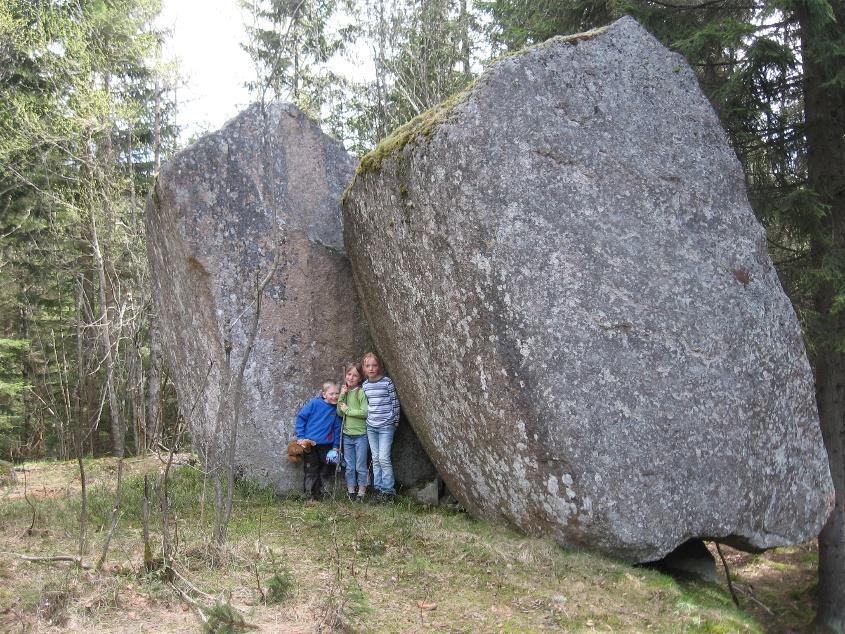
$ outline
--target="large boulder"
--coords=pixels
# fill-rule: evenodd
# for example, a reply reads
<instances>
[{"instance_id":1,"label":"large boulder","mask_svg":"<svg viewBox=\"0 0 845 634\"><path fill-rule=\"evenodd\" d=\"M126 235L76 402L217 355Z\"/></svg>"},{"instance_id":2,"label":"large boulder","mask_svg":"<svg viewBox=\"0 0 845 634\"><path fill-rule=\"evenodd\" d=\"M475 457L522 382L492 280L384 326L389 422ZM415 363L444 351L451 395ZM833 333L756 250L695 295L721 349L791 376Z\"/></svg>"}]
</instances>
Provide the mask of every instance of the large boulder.
<instances>
[{"instance_id":1,"label":"large boulder","mask_svg":"<svg viewBox=\"0 0 845 634\"><path fill-rule=\"evenodd\" d=\"M182 412L191 419L194 436L205 449L220 412L235 401L225 397L227 382L237 374L253 319L257 284L268 273L278 252L279 263L263 294L255 344L245 369L236 463L241 474L275 486L280 492L302 489L301 467L293 467L286 458L286 443L293 436L296 411L328 380L342 378L344 363L358 358L371 345L342 243L340 196L353 174L354 162L340 143L323 134L317 125L291 105L271 104L264 109L254 104L217 132L203 137L163 167L147 207L147 237L153 292L165 347ZM423 455L415 436L406 433L405 442ZM232 342L227 363L227 340Z\"/></svg>"},{"instance_id":2,"label":"large boulder","mask_svg":"<svg viewBox=\"0 0 845 634\"><path fill-rule=\"evenodd\" d=\"M667 50L632 19L626 17L607 28L534 46L495 63L466 91L401 128L362 161L344 204L344 235L360 295L377 344L392 369L406 412L451 492L473 513L504 521L527 532L552 535L564 545L598 549L632 561L656 560L692 537L716 538L755 550L806 540L816 535L831 509L833 490L818 423L811 373L797 320L766 250L766 236L748 204L741 168L712 109L684 58Z\"/></svg>"}]
</instances>

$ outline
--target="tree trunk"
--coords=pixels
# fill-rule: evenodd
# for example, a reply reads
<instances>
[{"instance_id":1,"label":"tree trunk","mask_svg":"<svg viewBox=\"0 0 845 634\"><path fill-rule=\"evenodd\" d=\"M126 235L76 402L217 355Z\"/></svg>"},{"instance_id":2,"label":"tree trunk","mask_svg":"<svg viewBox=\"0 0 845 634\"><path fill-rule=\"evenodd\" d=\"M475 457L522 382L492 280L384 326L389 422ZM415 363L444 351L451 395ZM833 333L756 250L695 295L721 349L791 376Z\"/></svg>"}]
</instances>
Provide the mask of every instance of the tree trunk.
<instances>
[{"instance_id":1,"label":"tree trunk","mask_svg":"<svg viewBox=\"0 0 845 634\"><path fill-rule=\"evenodd\" d=\"M464 81L468 83L472 79L471 66L470 16L467 10L467 0L460 0L459 26L461 37L461 52L462 72L464 76Z\"/></svg>"},{"instance_id":2,"label":"tree trunk","mask_svg":"<svg viewBox=\"0 0 845 634\"><path fill-rule=\"evenodd\" d=\"M156 315L151 318L149 341L150 347L147 395L146 420L147 425L146 440L148 449L153 450L158 442L161 428L161 369L162 357L161 336Z\"/></svg>"},{"instance_id":3,"label":"tree trunk","mask_svg":"<svg viewBox=\"0 0 845 634\"><path fill-rule=\"evenodd\" d=\"M829 458L836 494L835 507L819 536L819 571L818 604L816 622L823 631L845 632L845 506L845 487L845 462L843 458L843 417L845 413L845 361L842 354L830 350L817 359L816 366L817 395L823 435Z\"/></svg>"},{"instance_id":4,"label":"tree trunk","mask_svg":"<svg viewBox=\"0 0 845 634\"><path fill-rule=\"evenodd\" d=\"M94 329L93 303L94 285L92 272L94 268L93 259L89 252L81 257L80 268L81 272L78 278L78 302L77 313L78 325L77 336L83 341L78 351L78 380L80 395L78 424L83 429L82 440L84 456L86 442L91 457L102 454L99 445L99 403L97 378L94 372L94 360L99 356L97 338Z\"/></svg>"},{"instance_id":5,"label":"tree trunk","mask_svg":"<svg viewBox=\"0 0 845 634\"><path fill-rule=\"evenodd\" d=\"M92 243L99 282L99 295L101 308L100 323L100 330L104 351L106 370L106 385L108 394L112 435L112 451L114 456L122 458L124 454L124 441L125 433L121 413L121 409L115 383L115 364L112 345L111 324L106 295L106 281L105 266L98 237L96 222L92 213L90 218Z\"/></svg>"},{"instance_id":6,"label":"tree trunk","mask_svg":"<svg viewBox=\"0 0 845 634\"><path fill-rule=\"evenodd\" d=\"M837 293L841 292L843 273L833 264L845 249L845 87L832 81L840 70L834 50L839 47L845 21L845 0L829 0L835 20L824 14L821 7L810 0L798 0L796 9L801 31L802 55L804 67L804 89L808 182L824 212L811 248L814 264L826 273L814 299L819 325L815 357L817 397L822 431L829 458L836 498L835 508L819 536L819 576L817 626L826 631L845 632L845 465L843 461L843 436L845 432L845 356L842 351L841 339L845 330L845 315L836 305Z\"/></svg>"},{"instance_id":7,"label":"tree trunk","mask_svg":"<svg viewBox=\"0 0 845 634\"><path fill-rule=\"evenodd\" d=\"M127 359L129 374L129 392L131 399L133 418L133 429L134 451L137 456L146 451L146 438L147 426L146 415L145 382L143 363L143 356L139 340L141 333L136 331L133 337L133 342ZM140 323L142 317L136 317ZM140 328L140 324L135 325Z\"/></svg>"}]
</instances>

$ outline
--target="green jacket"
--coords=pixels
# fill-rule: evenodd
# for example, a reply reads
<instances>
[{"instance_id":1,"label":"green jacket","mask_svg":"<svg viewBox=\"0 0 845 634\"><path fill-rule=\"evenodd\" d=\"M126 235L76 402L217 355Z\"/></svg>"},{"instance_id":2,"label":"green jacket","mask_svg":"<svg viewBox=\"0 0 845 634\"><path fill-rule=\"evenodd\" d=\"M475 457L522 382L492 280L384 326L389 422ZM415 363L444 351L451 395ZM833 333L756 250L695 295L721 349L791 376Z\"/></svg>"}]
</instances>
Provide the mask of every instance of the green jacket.
<instances>
[{"instance_id":1,"label":"green jacket","mask_svg":"<svg viewBox=\"0 0 845 634\"><path fill-rule=\"evenodd\" d=\"M366 433L366 422L368 410L368 403L366 395L363 389L359 388L354 388L338 398L337 414L343 418L343 424L342 433L352 436L358 436ZM340 406L342 403L346 403L348 407L347 411L345 415Z\"/></svg>"}]
</instances>

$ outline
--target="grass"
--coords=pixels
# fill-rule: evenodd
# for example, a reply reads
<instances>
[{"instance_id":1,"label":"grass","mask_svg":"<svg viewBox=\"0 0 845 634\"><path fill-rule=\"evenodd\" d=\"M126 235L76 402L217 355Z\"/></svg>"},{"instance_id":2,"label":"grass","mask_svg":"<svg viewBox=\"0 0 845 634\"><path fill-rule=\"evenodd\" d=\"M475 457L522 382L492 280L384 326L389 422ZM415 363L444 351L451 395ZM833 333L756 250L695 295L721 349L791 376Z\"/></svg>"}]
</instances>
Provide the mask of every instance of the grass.
<instances>
[{"instance_id":1,"label":"grass","mask_svg":"<svg viewBox=\"0 0 845 634\"><path fill-rule=\"evenodd\" d=\"M735 608L723 586L679 582L660 573L585 552L567 552L548 540L528 537L474 519L463 513L422 507L405 498L391 506L354 505L338 500L307 506L294 497L281 499L253 482L239 482L228 544L223 553L210 549L211 495L198 471L183 466L174 472L170 490L177 569L216 604L215 618L232 627L228 605L249 623L267 631L309 631L321 623L325 629L401 632L420 630L525 632L556 631L762 632L769 627L750 613ZM31 485L44 533L25 535L32 517L28 502L13 494L22 484L0 493L0 497L0 629L46 629L51 622L70 630L134 630L143 625L147 631L201 630L194 608L177 595L162 571L144 572L142 559L141 516L144 468L156 469L157 462L137 460L128 466L121 521L106 568L98 573L65 564L33 564L8 554L75 554L79 500L74 487L56 486L57 472L73 479L72 463L32 464ZM814 565L805 548L775 555L769 568L767 556L748 557L746 570L735 560L739 584L755 575L777 574L781 582L762 588L782 595L760 598L771 605L788 605L793 612L779 617L806 623L807 578L799 576L792 585L783 586L784 565L804 572ZM84 561L96 560L111 510L110 460L90 465L103 476L90 488L91 548ZM39 495L38 473L53 483L53 494ZM153 512L154 544L161 519Z\"/></svg>"}]
</instances>

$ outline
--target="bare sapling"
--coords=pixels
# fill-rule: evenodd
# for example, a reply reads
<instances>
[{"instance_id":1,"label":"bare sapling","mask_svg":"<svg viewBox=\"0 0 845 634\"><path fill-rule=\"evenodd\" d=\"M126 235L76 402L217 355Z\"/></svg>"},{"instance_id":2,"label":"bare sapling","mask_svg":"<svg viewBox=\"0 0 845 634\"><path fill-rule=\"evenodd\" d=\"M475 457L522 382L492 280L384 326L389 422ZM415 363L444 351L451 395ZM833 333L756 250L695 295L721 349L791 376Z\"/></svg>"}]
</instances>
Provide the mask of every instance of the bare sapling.
<instances>
[{"instance_id":1,"label":"bare sapling","mask_svg":"<svg viewBox=\"0 0 845 634\"><path fill-rule=\"evenodd\" d=\"M162 565L166 568L171 565L172 551L169 528L170 524L169 485L169 478L175 453L180 446L182 438L186 428L186 418L190 421L200 399L205 392L208 384L208 380L214 365L212 360L209 366L200 389L195 397L187 416L180 417L177 425L176 436L168 452L166 463L157 483L156 488L159 494L160 503L162 548Z\"/></svg>"},{"instance_id":2,"label":"bare sapling","mask_svg":"<svg viewBox=\"0 0 845 634\"><path fill-rule=\"evenodd\" d=\"M104 261L100 247L96 222L94 214L90 214L90 224L92 244L99 281L99 290L101 310L101 320L100 329L105 356L106 368L106 379L109 402L113 436L113 451L118 460L117 465L117 478L114 502L111 515L111 524L104 543L101 555L95 567L96 571L100 569L106 560L112 539L117 526L121 504L124 449L124 431L120 405L115 384L115 362L112 351L111 323L106 296L106 278Z\"/></svg>"},{"instance_id":3,"label":"bare sapling","mask_svg":"<svg viewBox=\"0 0 845 634\"><path fill-rule=\"evenodd\" d=\"M211 478L214 491L215 517L212 538L213 545L219 549L225 542L233 505L234 491L235 458L242 403L242 393L244 374L253 350L258 329L264 290L274 275L278 265L280 248L278 248L268 273L260 281L256 278L254 308L252 318L247 330L247 340L236 370L232 374L232 331L234 323L227 325L224 337L224 349L226 357L226 367L222 373L222 381L223 385L211 448L209 452ZM222 443L225 434L226 444Z\"/></svg>"}]
</instances>

